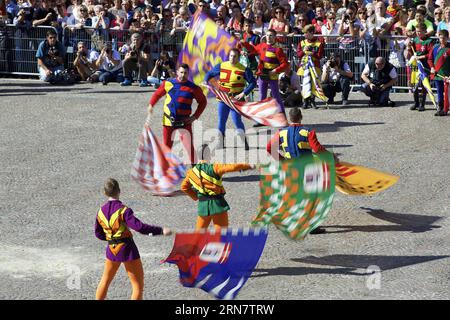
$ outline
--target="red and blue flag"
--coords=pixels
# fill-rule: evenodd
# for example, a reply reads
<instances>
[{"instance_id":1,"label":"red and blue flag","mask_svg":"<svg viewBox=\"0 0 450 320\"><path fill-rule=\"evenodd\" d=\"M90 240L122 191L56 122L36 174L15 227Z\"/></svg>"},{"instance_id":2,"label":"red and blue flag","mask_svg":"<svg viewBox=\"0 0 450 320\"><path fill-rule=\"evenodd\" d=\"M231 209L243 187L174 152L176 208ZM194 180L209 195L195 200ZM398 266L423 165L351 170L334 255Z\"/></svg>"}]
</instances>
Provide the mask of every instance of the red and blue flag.
<instances>
[{"instance_id":1,"label":"red and blue flag","mask_svg":"<svg viewBox=\"0 0 450 320\"><path fill-rule=\"evenodd\" d=\"M200 288L205 291L220 299L234 299L252 273L258 262L264 248L268 233L266 228L231 228L218 231L183 233L176 233L174 246L171 253L163 262L175 264L179 267L180 281L183 286Z\"/></svg>"}]
</instances>

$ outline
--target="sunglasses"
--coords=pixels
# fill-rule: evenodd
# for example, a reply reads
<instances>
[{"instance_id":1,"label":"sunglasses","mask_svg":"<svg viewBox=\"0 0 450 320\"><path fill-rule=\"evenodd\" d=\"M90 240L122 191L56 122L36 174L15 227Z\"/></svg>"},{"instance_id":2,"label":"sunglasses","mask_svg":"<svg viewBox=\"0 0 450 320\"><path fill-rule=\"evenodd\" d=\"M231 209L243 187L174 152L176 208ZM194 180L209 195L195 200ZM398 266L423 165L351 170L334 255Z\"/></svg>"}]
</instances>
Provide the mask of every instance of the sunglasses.
<instances>
[{"instance_id":1,"label":"sunglasses","mask_svg":"<svg viewBox=\"0 0 450 320\"><path fill-rule=\"evenodd\" d=\"M282 11L276 11L276 14L283 13Z\"/></svg>"}]
</instances>

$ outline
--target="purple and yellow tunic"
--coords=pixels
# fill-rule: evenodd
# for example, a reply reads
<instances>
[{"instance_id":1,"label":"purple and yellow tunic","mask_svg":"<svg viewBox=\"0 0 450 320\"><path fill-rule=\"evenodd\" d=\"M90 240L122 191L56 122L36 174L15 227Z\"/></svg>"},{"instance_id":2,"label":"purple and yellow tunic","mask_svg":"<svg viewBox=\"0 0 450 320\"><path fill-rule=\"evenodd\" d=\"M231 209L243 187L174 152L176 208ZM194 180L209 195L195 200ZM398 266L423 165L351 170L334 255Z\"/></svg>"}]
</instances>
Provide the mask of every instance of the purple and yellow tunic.
<instances>
[{"instance_id":1,"label":"purple and yellow tunic","mask_svg":"<svg viewBox=\"0 0 450 320\"><path fill-rule=\"evenodd\" d=\"M149 235L149 234L160 235L164 232L161 227L145 224L135 217L132 210L124 205L118 200L110 200L101 207L97 214L95 225L95 235L99 240L109 241L106 250L106 258L115 262L123 262L135 260L140 258L139 252L137 247L133 240L130 228L142 234ZM118 243L109 243L114 239Z\"/></svg>"}]
</instances>

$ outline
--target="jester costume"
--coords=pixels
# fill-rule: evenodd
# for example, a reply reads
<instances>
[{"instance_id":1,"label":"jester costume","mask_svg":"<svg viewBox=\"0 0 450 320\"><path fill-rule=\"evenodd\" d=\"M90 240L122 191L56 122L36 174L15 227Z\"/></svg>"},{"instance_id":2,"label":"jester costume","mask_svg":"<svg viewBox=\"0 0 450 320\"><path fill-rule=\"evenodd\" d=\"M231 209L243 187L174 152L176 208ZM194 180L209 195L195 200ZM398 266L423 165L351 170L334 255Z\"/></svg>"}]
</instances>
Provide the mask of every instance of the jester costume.
<instances>
[{"instance_id":1,"label":"jester costume","mask_svg":"<svg viewBox=\"0 0 450 320\"><path fill-rule=\"evenodd\" d=\"M181 190L189 196L195 201L199 200L198 209L198 216L196 229L207 228L212 219L216 227L228 227L228 211L230 208L224 197L225 191L222 182L222 177L225 173L251 169L251 166L247 164L211 164L201 161L187 172L186 176L181 185Z\"/></svg>"},{"instance_id":2,"label":"jester costume","mask_svg":"<svg viewBox=\"0 0 450 320\"><path fill-rule=\"evenodd\" d=\"M438 98L438 104L439 110L435 115L441 116L447 114L449 109L448 96L448 83L446 81L444 85L443 77L448 77L450 74L450 44L446 44L443 48L440 44L436 44L433 48L429 53L428 58L428 63L430 67L435 69L435 75L431 74L430 78L432 81L434 77L436 86ZM444 89L447 93L447 95L444 94ZM446 102L444 100L444 95L445 97Z\"/></svg>"},{"instance_id":3,"label":"jester costume","mask_svg":"<svg viewBox=\"0 0 450 320\"><path fill-rule=\"evenodd\" d=\"M417 109L420 111L425 111L425 103L426 99L427 91L422 82L420 77L416 76L418 70L417 63L414 65L412 65L412 72L411 83L414 87L413 86L414 100L414 105L409 109L413 110ZM427 37L421 38L415 37L412 44L413 48L413 53L419 58L424 56L428 56L429 52L431 52L433 47L433 42L431 38ZM419 59L427 71L429 68L427 58ZM419 92L421 92L421 95L419 99Z\"/></svg>"},{"instance_id":4,"label":"jester costume","mask_svg":"<svg viewBox=\"0 0 450 320\"><path fill-rule=\"evenodd\" d=\"M188 137L184 136L186 132L180 132L181 139L186 150L190 156L191 163L195 163L195 156L192 132L192 125L183 122L191 116L193 99L197 100L198 106L193 116L198 119L206 107L207 101L201 89L191 81L180 82L178 79L169 79L164 81L151 97L150 104L155 105L159 99L166 95L163 112L163 143L171 149L173 145L173 134L176 129L184 129L188 132Z\"/></svg>"},{"instance_id":5,"label":"jester costume","mask_svg":"<svg viewBox=\"0 0 450 320\"><path fill-rule=\"evenodd\" d=\"M110 200L101 207L98 212L95 223L95 234L98 239L108 241L108 245L106 249L106 259L116 262L125 262L135 260L140 258L138 249L132 238L132 234L129 229L130 228L142 234L162 235L163 231L161 227L149 225L142 222L134 216L132 209L125 206L118 200Z\"/></svg>"},{"instance_id":6,"label":"jester costume","mask_svg":"<svg viewBox=\"0 0 450 320\"><path fill-rule=\"evenodd\" d=\"M284 113L284 105L279 92L278 79L279 74L285 71L289 68L289 63L286 55L280 47L266 43L261 43L257 45L253 45L245 42L240 44L245 47L249 52L251 54L259 54L259 62L256 74L259 76L258 82L259 90L261 94L261 100L267 99L267 92L270 85L272 98L275 98L279 105L280 111ZM276 75L269 75L269 71L274 71Z\"/></svg>"}]
</instances>

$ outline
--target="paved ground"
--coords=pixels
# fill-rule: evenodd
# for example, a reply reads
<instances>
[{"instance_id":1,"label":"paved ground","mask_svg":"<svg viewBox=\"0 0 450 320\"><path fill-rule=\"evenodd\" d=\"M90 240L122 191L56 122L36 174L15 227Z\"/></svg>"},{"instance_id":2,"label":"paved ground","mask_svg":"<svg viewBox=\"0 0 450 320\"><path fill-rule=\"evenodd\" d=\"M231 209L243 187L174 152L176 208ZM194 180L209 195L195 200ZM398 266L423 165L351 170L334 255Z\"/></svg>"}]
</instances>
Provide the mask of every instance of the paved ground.
<instances>
[{"instance_id":1,"label":"paved ground","mask_svg":"<svg viewBox=\"0 0 450 320\"><path fill-rule=\"evenodd\" d=\"M108 176L120 180L124 200L144 221L169 226L176 230L193 229L196 213L195 204L184 195L168 198L155 197L145 193L130 178L130 169L146 114L146 106L152 90L135 87L106 86L85 84L69 87L51 87L34 80L0 79L0 231L2 243L0 258L0 299L93 299L104 261L104 245L93 236L93 228L96 211L104 199L101 193L101 185ZM399 103L396 108L368 108L359 103L340 110L308 110L304 112L304 123L316 126L321 143L341 155L341 159L400 175L401 179L393 188L372 197L352 197L338 194L329 218L325 223L328 233L309 237L301 242L291 241L271 227L266 247L255 272L240 293L239 299L449 299L450 227L449 223L450 179L450 117L435 118L431 106L423 113L409 111L406 104L412 102L412 95L397 94L392 98ZM174 237L147 237L135 235L143 260L146 279L145 299L212 299L199 289L185 289L178 282L178 271L174 265L159 265L159 260L168 256ZM247 226L258 205L258 178L255 172L229 175L225 184L228 200L231 205L231 225ZM111 287L109 298L128 299L130 287L123 268ZM202 117L204 129L216 127L216 101L210 98L210 104ZM161 133L162 100L152 120L157 135ZM351 100L364 101L362 95L351 93ZM253 140L251 153L258 152Z\"/></svg>"}]
</instances>

